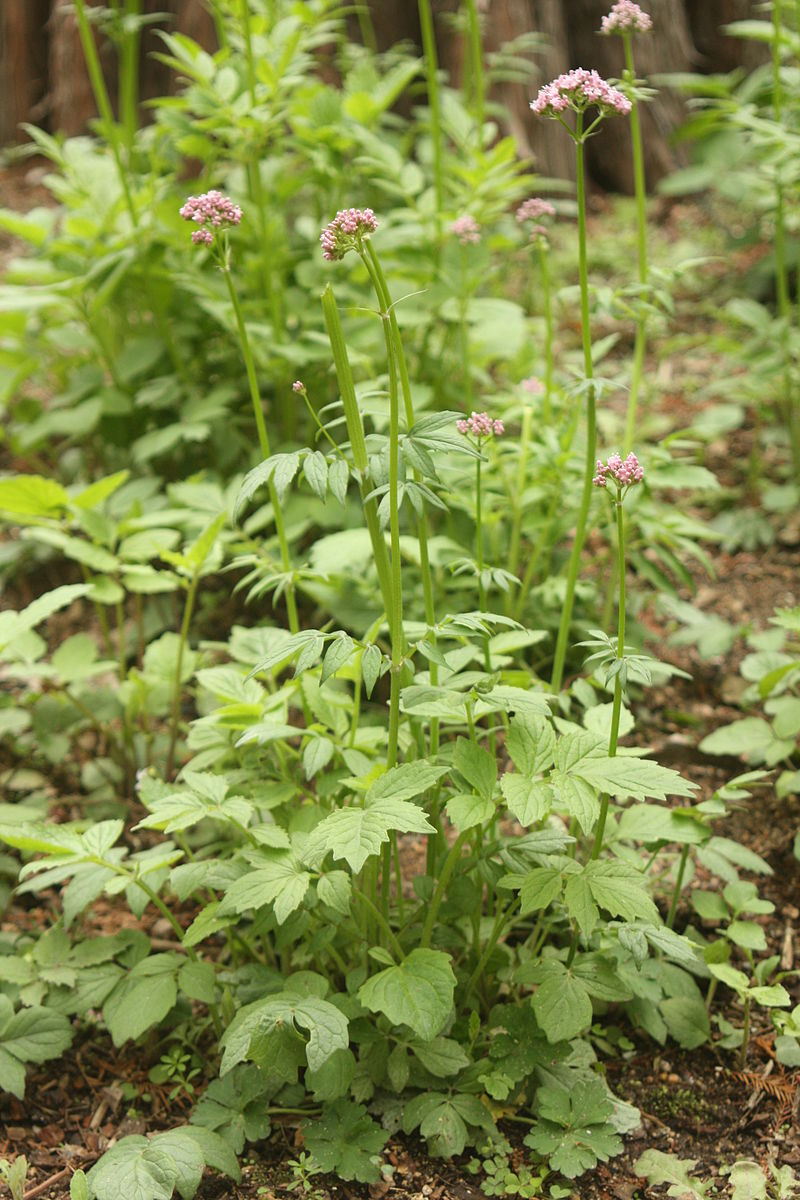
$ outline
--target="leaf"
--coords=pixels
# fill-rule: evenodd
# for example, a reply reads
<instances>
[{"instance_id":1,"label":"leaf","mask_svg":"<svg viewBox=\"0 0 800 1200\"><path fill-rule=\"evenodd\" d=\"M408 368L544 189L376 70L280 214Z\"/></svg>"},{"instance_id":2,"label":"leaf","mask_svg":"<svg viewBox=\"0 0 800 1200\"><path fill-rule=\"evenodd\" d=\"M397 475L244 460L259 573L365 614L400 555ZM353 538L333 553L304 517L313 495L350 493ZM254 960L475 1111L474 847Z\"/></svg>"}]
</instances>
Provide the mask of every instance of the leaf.
<instances>
[{"instance_id":1,"label":"leaf","mask_svg":"<svg viewBox=\"0 0 800 1200\"><path fill-rule=\"evenodd\" d=\"M438 1077L446 1077L456 1074L470 1065L470 1060L460 1044L453 1039L444 1037L437 1037L428 1042L413 1042L410 1048L415 1056L429 1073Z\"/></svg>"},{"instance_id":2,"label":"leaf","mask_svg":"<svg viewBox=\"0 0 800 1200\"><path fill-rule=\"evenodd\" d=\"M368 857L379 853L383 844L389 840L389 831L428 833L434 832L423 811L414 804L403 800L384 798L366 804L364 808L353 806L340 809L327 816L310 834L306 851L312 856L319 854L323 857L330 851L335 859L345 859L355 872L360 871Z\"/></svg>"},{"instance_id":3,"label":"leaf","mask_svg":"<svg viewBox=\"0 0 800 1200\"><path fill-rule=\"evenodd\" d=\"M83 1170L79 1169L73 1175L70 1181L70 1200L90 1200L90 1195L88 1186L87 1177Z\"/></svg>"},{"instance_id":4,"label":"leaf","mask_svg":"<svg viewBox=\"0 0 800 1200\"><path fill-rule=\"evenodd\" d=\"M15 1014L10 999L0 993L0 1088L22 1099L25 1088L25 1062L40 1063L58 1056L71 1045L73 1033L72 1026L65 1016L50 1009L36 1006L22 1009Z\"/></svg>"},{"instance_id":5,"label":"leaf","mask_svg":"<svg viewBox=\"0 0 800 1200\"><path fill-rule=\"evenodd\" d=\"M731 1200L765 1200L767 1193L767 1181L764 1172L757 1162L745 1160L739 1160L730 1169Z\"/></svg>"},{"instance_id":6,"label":"leaf","mask_svg":"<svg viewBox=\"0 0 800 1200\"><path fill-rule=\"evenodd\" d=\"M455 826L459 833L491 819L495 811L494 803L490 800L471 793L462 793L450 797L446 803L446 809L449 819Z\"/></svg>"},{"instance_id":7,"label":"leaf","mask_svg":"<svg viewBox=\"0 0 800 1200\"><path fill-rule=\"evenodd\" d=\"M134 1040L147 1030L160 1023L177 1002L177 971L182 962L178 954L162 953L143 959L118 983L105 1002L103 1009L103 1015L115 1046L120 1046L127 1040Z\"/></svg>"},{"instance_id":8,"label":"leaf","mask_svg":"<svg viewBox=\"0 0 800 1200\"><path fill-rule=\"evenodd\" d=\"M341 631L331 640L323 660L320 680L323 684L327 679L333 676L349 662L355 651L355 645L352 639L345 633Z\"/></svg>"},{"instance_id":9,"label":"leaf","mask_svg":"<svg viewBox=\"0 0 800 1200\"><path fill-rule=\"evenodd\" d=\"M337 457L328 466L328 485L332 494L341 505L345 505L349 475L349 468L346 460Z\"/></svg>"},{"instance_id":10,"label":"leaf","mask_svg":"<svg viewBox=\"0 0 800 1200\"><path fill-rule=\"evenodd\" d=\"M525 1143L547 1159L551 1169L559 1171L570 1180L621 1152L622 1142L610 1121L614 1109L603 1084L597 1077L582 1078L568 1091L560 1086L544 1086L537 1095L540 1114L539 1123L525 1139Z\"/></svg>"},{"instance_id":11,"label":"leaf","mask_svg":"<svg viewBox=\"0 0 800 1200\"><path fill-rule=\"evenodd\" d=\"M409 800L418 796L432 786L447 772L448 768L420 760L393 767L384 773L371 787L367 793L367 802L385 798L402 801Z\"/></svg>"},{"instance_id":12,"label":"leaf","mask_svg":"<svg viewBox=\"0 0 800 1200\"><path fill-rule=\"evenodd\" d=\"M0 480L0 511L22 516L45 517L57 515L69 505L69 496L65 489L55 480L34 475L17 475L16 477Z\"/></svg>"},{"instance_id":13,"label":"leaf","mask_svg":"<svg viewBox=\"0 0 800 1200\"><path fill-rule=\"evenodd\" d=\"M257 1067L240 1065L223 1077L213 1080L202 1096L191 1117L192 1124L214 1131L221 1135L235 1154L240 1154L246 1141L256 1141L268 1137L270 1130L270 1118L262 1098L268 1087L268 1082Z\"/></svg>"},{"instance_id":14,"label":"leaf","mask_svg":"<svg viewBox=\"0 0 800 1200\"><path fill-rule=\"evenodd\" d=\"M367 697L371 697L376 682L379 676L383 660L383 656L378 646L370 643L363 652L361 662L362 677Z\"/></svg>"},{"instance_id":15,"label":"leaf","mask_svg":"<svg viewBox=\"0 0 800 1200\"><path fill-rule=\"evenodd\" d=\"M649 1183L653 1185L670 1184L667 1196L682 1197L688 1196L698 1200L704 1200L711 1186L711 1182L703 1182L690 1178L689 1173L695 1166L696 1160L680 1160L675 1156L652 1148L643 1153L634 1165L634 1171L638 1176L647 1178Z\"/></svg>"},{"instance_id":16,"label":"leaf","mask_svg":"<svg viewBox=\"0 0 800 1200\"><path fill-rule=\"evenodd\" d=\"M659 1009L671 1036L685 1049L694 1049L706 1043L710 1037L710 1025L708 1013L701 998L694 996L673 996L661 1002Z\"/></svg>"},{"instance_id":17,"label":"leaf","mask_svg":"<svg viewBox=\"0 0 800 1200\"><path fill-rule=\"evenodd\" d=\"M273 455L248 472L243 481L234 506L233 520L237 521L245 505L260 488L271 483L274 488L278 502L282 502L285 495L300 466L301 451L288 452Z\"/></svg>"},{"instance_id":18,"label":"leaf","mask_svg":"<svg viewBox=\"0 0 800 1200\"><path fill-rule=\"evenodd\" d=\"M303 473L313 492L324 502L327 494L328 480L328 464L324 454L317 450L306 456L303 463Z\"/></svg>"},{"instance_id":19,"label":"leaf","mask_svg":"<svg viewBox=\"0 0 800 1200\"><path fill-rule=\"evenodd\" d=\"M531 911L547 908L561 894L563 883L562 874L559 869L550 867L538 867L531 870L524 878L520 888L520 913L524 915Z\"/></svg>"},{"instance_id":20,"label":"leaf","mask_svg":"<svg viewBox=\"0 0 800 1200\"><path fill-rule=\"evenodd\" d=\"M111 1148L88 1173L87 1178L95 1200L171 1200L178 1177L178 1169L171 1155L141 1136L130 1136L124 1138Z\"/></svg>"},{"instance_id":21,"label":"leaf","mask_svg":"<svg viewBox=\"0 0 800 1200\"><path fill-rule=\"evenodd\" d=\"M517 716L511 723L507 737L506 745L511 759L518 771L525 775L533 777L550 768L554 760L556 740L554 729L548 720L531 716Z\"/></svg>"},{"instance_id":22,"label":"leaf","mask_svg":"<svg viewBox=\"0 0 800 1200\"><path fill-rule=\"evenodd\" d=\"M497 765L495 756L475 743L464 738L458 738L453 758L453 766L472 786L478 795L489 800L493 797L497 777Z\"/></svg>"},{"instance_id":23,"label":"leaf","mask_svg":"<svg viewBox=\"0 0 800 1200\"><path fill-rule=\"evenodd\" d=\"M643 799L647 797L664 800L669 796L691 796L699 785L683 779L679 773L648 759L625 756L609 757L591 755L583 758L569 768L570 774L576 776L595 787L599 791L621 798Z\"/></svg>"},{"instance_id":24,"label":"leaf","mask_svg":"<svg viewBox=\"0 0 800 1200\"><path fill-rule=\"evenodd\" d=\"M248 910L273 905L277 923L281 924L300 906L307 892L311 878L309 873L303 869L291 851L276 850L271 852L263 850L256 861L260 864L236 880L227 890L218 910L219 916L223 917L232 913L240 914Z\"/></svg>"},{"instance_id":25,"label":"leaf","mask_svg":"<svg viewBox=\"0 0 800 1200\"><path fill-rule=\"evenodd\" d=\"M657 924L661 920L658 911L647 891L643 875L633 867L618 860L589 862L584 869L593 897L599 906L615 916L619 916L628 922L640 918Z\"/></svg>"},{"instance_id":26,"label":"leaf","mask_svg":"<svg viewBox=\"0 0 800 1200\"><path fill-rule=\"evenodd\" d=\"M220 1072L222 1076L238 1063L251 1056L251 1045L256 1038L284 1025L293 1025L308 1032L309 1038L306 1048L306 1056L309 1067L316 1071L337 1049L346 1049L349 1044L347 1019L335 1005L316 996L303 996L288 989L282 993L256 1001L240 1009L222 1036L220 1045L224 1051Z\"/></svg>"},{"instance_id":27,"label":"leaf","mask_svg":"<svg viewBox=\"0 0 800 1200\"><path fill-rule=\"evenodd\" d=\"M585 870L569 877L564 890L564 901L570 916L575 920L585 937L589 937L599 920L599 913L592 894L591 882Z\"/></svg>"},{"instance_id":28,"label":"leaf","mask_svg":"<svg viewBox=\"0 0 800 1200\"><path fill-rule=\"evenodd\" d=\"M592 1004L585 984L559 962L547 960L535 966L531 979L538 984L532 1000L533 1008L539 1025L549 1042L568 1040L581 1034L590 1026L592 1017Z\"/></svg>"},{"instance_id":29,"label":"leaf","mask_svg":"<svg viewBox=\"0 0 800 1200\"><path fill-rule=\"evenodd\" d=\"M384 1013L394 1025L406 1024L423 1040L429 1041L438 1034L450 1015L456 979L447 953L424 948L414 949L399 965L388 968L369 979L359 989L358 998L370 1011Z\"/></svg>"},{"instance_id":30,"label":"leaf","mask_svg":"<svg viewBox=\"0 0 800 1200\"><path fill-rule=\"evenodd\" d=\"M544 819L550 812L554 798L553 788L546 782L540 779L534 779L525 774L505 773L500 780L502 793L509 811L524 826L529 827Z\"/></svg>"},{"instance_id":31,"label":"leaf","mask_svg":"<svg viewBox=\"0 0 800 1200\"><path fill-rule=\"evenodd\" d=\"M305 1145L324 1172L335 1172L338 1178L345 1180L356 1180L363 1183L376 1183L380 1177L380 1163L377 1158L389 1137L368 1114L364 1106L345 1099L339 1099L325 1106L322 1117L303 1123L302 1130Z\"/></svg>"}]
</instances>

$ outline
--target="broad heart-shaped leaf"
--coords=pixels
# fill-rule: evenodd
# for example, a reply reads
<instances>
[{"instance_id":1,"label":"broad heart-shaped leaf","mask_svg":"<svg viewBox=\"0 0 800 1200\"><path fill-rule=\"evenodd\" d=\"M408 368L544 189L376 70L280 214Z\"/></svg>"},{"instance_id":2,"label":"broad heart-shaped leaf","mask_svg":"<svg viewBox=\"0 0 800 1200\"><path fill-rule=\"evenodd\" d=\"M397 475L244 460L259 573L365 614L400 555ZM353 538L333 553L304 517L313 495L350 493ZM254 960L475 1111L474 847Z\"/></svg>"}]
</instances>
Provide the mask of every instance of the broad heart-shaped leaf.
<instances>
[{"instance_id":1,"label":"broad heart-shaped leaf","mask_svg":"<svg viewBox=\"0 0 800 1200\"><path fill-rule=\"evenodd\" d=\"M138 963L115 987L105 1002L103 1008L103 1015L115 1046L120 1046L127 1040L134 1040L147 1030L160 1022L175 1005L177 998L177 972L184 960L178 954L164 953L150 956Z\"/></svg>"},{"instance_id":2,"label":"broad heart-shaped leaf","mask_svg":"<svg viewBox=\"0 0 800 1200\"><path fill-rule=\"evenodd\" d=\"M223 1034L220 1044L224 1051L220 1072L221 1076L250 1056L251 1044L256 1037L269 1033L282 1025L293 1025L309 1033L306 1049L307 1064L313 1070L319 1069L336 1050L348 1048L348 1020L335 1005L314 995L305 996L287 989L283 992L251 1003L240 1010Z\"/></svg>"},{"instance_id":3,"label":"broad heart-shaped leaf","mask_svg":"<svg viewBox=\"0 0 800 1200\"><path fill-rule=\"evenodd\" d=\"M680 1160L676 1156L653 1149L648 1149L642 1154L634 1165L634 1172L641 1177L646 1177L652 1185L670 1184L666 1195L676 1197L692 1197L696 1200L704 1200L711 1186L711 1181L705 1182L689 1177L689 1172L694 1168L696 1160Z\"/></svg>"},{"instance_id":4,"label":"broad heart-shaped leaf","mask_svg":"<svg viewBox=\"0 0 800 1200\"><path fill-rule=\"evenodd\" d=\"M94 1197L98 1200L171 1200L178 1177L178 1168L171 1155L141 1136L130 1136L123 1139L103 1156L88 1173L87 1177Z\"/></svg>"},{"instance_id":5,"label":"broad heart-shaped leaf","mask_svg":"<svg viewBox=\"0 0 800 1200\"><path fill-rule=\"evenodd\" d=\"M366 800L364 809L355 805L337 810L324 819L312 832L308 840L304 857L309 860L317 857L321 860L329 850L335 859L345 859L355 872L360 871L368 858L380 852L381 846L388 841L389 831L427 833L435 832L421 809L409 801L389 798Z\"/></svg>"},{"instance_id":6,"label":"broad heart-shaped leaf","mask_svg":"<svg viewBox=\"0 0 800 1200\"><path fill-rule=\"evenodd\" d=\"M685 1049L694 1049L708 1041L710 1037L710 1025L708 1013L702 999L696 996L673 996L661 1002L659 1009L671 1036Z\"/></svg>"},{"instance_id":7,"label":"broad heart-shaped leaf","mask_svg":"<svg viewBox=\"0 0 800 1200\"><path fill-rule=\"evenodd\" d=\"M515 977L519 982L538 984L532 999L533 1008L539 1025L549 1042L567 1041L581 1034L590 1026L592 1018L592 1007L589 991L585 982L558 961L549 959L534 964L531 969L520 968Z\"/></svg>"},{"instance_id":8,"label":"broad heart-shaped leaf","mask_svg":"<svg viewBox=\"0 0 800 1200\"><path fill-rule=\"evenodd\" d=\"M359 989L358 1000L371 1011L384 1013L394 1025L408 1025L423 1041L430 1041L440 1032L451 1012L456 980L448 954L422 947L412 951L402 963L388 968L369 979Z\"/></svg>"},{"instance_id":9,"label":"broad heart-shaped leaf","mask_svg":"<svg viewBox=\"0 0 800 1200\"><path fill-rule=\"evenodd\" d=\"M345 1099L339 1099L325 1106L321 1117L304 1123L302 1131L306 1146L322 1169L327 1172L335 1172L340 1179L371 1183L380 1179L380 1162L378 1158L389 1136L368 1114L364 1106Z\"/></svg>"}]
</instances>

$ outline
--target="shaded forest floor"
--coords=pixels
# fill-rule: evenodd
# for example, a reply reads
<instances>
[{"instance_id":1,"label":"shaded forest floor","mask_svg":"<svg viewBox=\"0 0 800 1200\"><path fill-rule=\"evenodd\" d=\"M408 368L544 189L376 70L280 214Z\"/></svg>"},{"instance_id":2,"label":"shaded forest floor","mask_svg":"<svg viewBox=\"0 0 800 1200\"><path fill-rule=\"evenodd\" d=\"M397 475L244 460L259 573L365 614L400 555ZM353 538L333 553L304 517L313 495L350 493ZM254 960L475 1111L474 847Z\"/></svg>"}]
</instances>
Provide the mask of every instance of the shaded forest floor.
<instances>
[{"instance_id":1,"label":"shaded forest floor","mask_svg":"<svg viewBox=\"0 0 800 1200\"><path fill-rule=\"evenodd\" d=\"M626 1029L636 1048L604 1061L611 1088L642 1111L641 1128L626 1137L624 1154L573 1183L573 1195L590 1200L631 1200L647 1190L632 1168L640 1153L651 1147L697 1161L696 1173L725 1187L719 1168L741 1158L793 1166L800 1174L800 1071L788 1072L775 1061L772 1029L758 1010L746 1071L738 1071L730 1051L664 1049ZM116 1138L181 1124L193 1101L149 1082L147 1047L115 1049L101 1027L86 1033L62 1058L30 1071L26 1101L0 1096L0 1157L25 1154L31 1164L25 1199L67 1200L71 1171L91 1165ZM646 692L634 705L640 738L660 761L681 770L708 794L745 768L739 760L710 758L697 749L705 735L741 714L730 704L745 643L740 639L727 655L703 662L692 649L667 646L668 622L650 602L638 614L659 654L692 675ZM732 623L763 631L776 607L800 604L800 533L786 523L769 548L728 553L711 543L714 575L696 577L694 603ZM796 796L781 801L767 788L725 822L724 832L766 858L774 874L758 881L762 894L776 906L765 927L770 952L781 956L784 968L796 966L795 944L800 917L800 864L793 855L793 841L800 824L800 802ZM718 263L682 297L680 309L693 333L682 348L674 338L668 354L656 347L650 371L658 383L652 422L662 434L682 428L692 415L694 398L724 365L714 351L703 348L716 332L712 304L701 304L700 296L721 279ZM472 1153L453 1163L428 1159L419 1140L393 1138L386 1149L394 1176L370 1188L320 1176L312 1178L308 1195L323 1200L466 1200L482 1196L479 1178L466 1169ZM199 1194L202 1200L279 1200L305 1194L287 1164L303 1149L296 1124L277 1122L270 1140L249 1149L241 1185L207 1177ZM704 461L726 486L740 486L755 435L745 427L710 444ZM51 911L38 900L26 896L6 910L0 928L38 930L50 923ZM687 228L707 229L708 216L695 206L677 206L665 213L659 238L681 240ZM93 921L99 934L136 923L127 911L109 902L96 905ZM725 262L727 292L732 290L730 271L744 271L760 256L760 247L745 247ZM0 200L27 208L31 192L20 189L16 176L0 178ZM595 216L597 238L610 215L619 229L628 207L601 201ZM168 945L170 930L149 910L141 923L151 937ZM510 1162L524 1161L519 1127L507 1123L503 1130L516 1147ZM680 929L691 913L684 893L675 927Z\"/></svg>"}]
</instances>

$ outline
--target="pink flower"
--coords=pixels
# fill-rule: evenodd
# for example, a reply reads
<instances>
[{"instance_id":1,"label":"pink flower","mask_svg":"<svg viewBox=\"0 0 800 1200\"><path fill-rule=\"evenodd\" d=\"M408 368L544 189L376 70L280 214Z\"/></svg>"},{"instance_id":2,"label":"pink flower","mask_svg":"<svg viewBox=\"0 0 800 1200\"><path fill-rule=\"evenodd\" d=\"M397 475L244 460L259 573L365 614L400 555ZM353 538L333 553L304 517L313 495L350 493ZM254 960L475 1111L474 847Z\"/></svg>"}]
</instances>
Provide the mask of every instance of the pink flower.
<instances>
[{"instance_id":1,"label":"pink flower","mask_svg":"<svg viewBox=\"0 0 800 1200\"><path fill-rule=\"evenodd\" d=\"M242 209L229 198L217 190L211 190L199 196L190 196L179 210L180 216L185 220L198 224L201 228L192 232L192 243L213 245L216 230L239 225L242 218Z\"/></svg>"},{"instance_id":2,"label":"pink flower","mask_svg":"<svg viewBox=\"0 0 800 1200\"><path fill-rule=\"evenodd\" d=\"M324 258L329 261L340 261L347 252L354 249L360 251L364 239L377 230L378 222L371 208L363 209L351 208L338 211L336 216L323 230L320 237Z\"/></svg>"},{"instance_id":3,"label":"pink flower","mask_svg":"<svg viewBox=\"0 0 800 1200\"><path fill-rule=\"evenodd\" d=\"M500 436L505 432L503 420L490 418L487 412L479 413L473 411L469 418L464 418L457 420L456 425L458 431L463 434L471 434L478 439L490 436Z\"/></svg>"},{"instance_id":4,"label":"pink flower","mask_svg":"<svg viewBox=\"0 0 800 1200\"><path fill-rule=\"evenodd\" d=\"M650 31L653 25L652 18L645 12L632 0L616 0L607 16L602 17L600 33L608 35L613 34L642 33Z\"/></svg>"},{"instance_id":5,"label":"pink flower","mask_svg":"<svg viewBox=\"0 0 800 1200\"><path fill-rule=\"evenodd\" d=\"M449 226L449 231L457 236L462 245L473 244L480 242L480 226L471 215L466 214L453 221Z\"/></svg>"},{"instance_id":6,"label":"pink flower","mask_svg":"<svg viewBox=\"0 0 800 1200\"><path fill-rule=\"evenodd\" d=\"M305 386L301 380L297 380L293 382L292 387L293 392L299 394L305 392Z\"/></svg>"},{"instance_id":7,"label":"pink flower","mask_svg":"<svg viewBox=\"0 0 800 1200\"><path fill-rule=\"evenodd\" d=\"M619 491L626 489L642 481L644 472L635 455L632 451L623 462L620 454L612 454L605 464L601 460L597 460L596 474L593 479L594 486L606 488L609 475L615 483Z\"/></svg>"},{"instance_id":8,"label":"pink flower","mask_svg":"<svg viewBox=\"0 0 800 1200\"><path fill-rule=\"evenodd\" d=\"M631 110L631 102L622 92L605 81L596 70L577 68L559 76L550 83L543 86L530 106L534 114L557 117L569 108L580 112L592 106L598 107L601 116L617 113L626 116Z\"/></svg>"},{"instance_id":9,"label":"pink flower","mask_svg":"<svg viewBox=\"0 0 800 1200\"><path fill-rule=\"evenodd\" d=\"M526 200L518 207L515 214L517 222L521 224L529 220L538 220L544 216L553 217L557 214L553 205L549 202L541 198L535 197Z\"/></svg>"},{"instance_id":10,"label":"pink flower","mask_svg":"<svg viewBox=\"0 0 800 1200\"><path fill-rule=\"evenodd\" d=\"M542 395L544 392L544 385L540 379L534 375L521 381L520 385L523 390L534 396Z\"/></svg>"}]
</instances>

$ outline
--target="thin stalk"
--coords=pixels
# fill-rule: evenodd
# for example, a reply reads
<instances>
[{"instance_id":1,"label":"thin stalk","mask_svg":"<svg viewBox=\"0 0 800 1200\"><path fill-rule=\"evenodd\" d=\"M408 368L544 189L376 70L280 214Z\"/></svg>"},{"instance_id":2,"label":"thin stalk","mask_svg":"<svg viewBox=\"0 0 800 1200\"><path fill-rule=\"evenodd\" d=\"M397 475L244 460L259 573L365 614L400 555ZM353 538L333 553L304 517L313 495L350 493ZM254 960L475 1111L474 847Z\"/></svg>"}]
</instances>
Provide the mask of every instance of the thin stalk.
<instances>
[{"instance_id":1,"label":"thin stalk","mask_svg":"<svg viewBox=\"0 0 800 1200\"><path fill-rule=\"evenodd\" d=\"M141 37L140 26L137 24L130 33L123 31L119 55L118 110L126 144L129 155L132 149L138 127L138 111L139 57ZM136 18L141 14L142 5L140 0L125 0L125 17Z\"/></svg>"},{"instance_id":2,"label":"thin stalk","mask_svg":"<svg viewBox=\"0 0 800 1200\"><path fill-rule=\"evenodd\" d=\"M500 907L497 912L494 924L482 953L466 985L463 1004L465 1004L481 977L491 955L500 938L504 926L511 917L511 910L516 901L512 901L506 908Z\"/></svg>"},{"instance_id":3,"label":"thin stalk","mask_svg":"<svg viewBox=\"0 0 800 1200\"><path fill-rule=\"evenodd\" d=\"M460 833L448 853L441 870L436 887L428 908L420 939L420 947L425 948L429 947L439 910L443 901L446 889L455 868L461 856L461 849L470 831L466 830Z\"/></svg>"},{"instance_id":4,"label":"thin stalk","mask_svg":"<svg viewBox=\"0 0 800 1200\"><path fill-rule=\"evenodd\" d=\"M403 961L405 955L395 934L382 912L364 892L355 891L354 895L365 905L371 916L384 933L390 946L399 960Z\"/></svg>"},{"instance_id":5,"label":"thin stalk","mask_svg":"<svg viewBox=\"0 0 800 1200\"><path fill-rule=\"evenodd\" d=\"M478 592L479 608L482 613L488 612L487 592L483 581L484 560L483 547L482 496L482 459L480 455L476 460L476 485L475 508L476 540L476 557L478 573ZM489 635L487 634L484 640L484 663L487 673L491 673L491 657L489 645Z\"/></svg>"},{"instance_id":6,"label":"thin stalk","mask_svg":"<svg viewBox=\"0 0 800 1200\"><path fill-rule=\"evenodd\" d=\"M741 1070L745 1069L749 1045L750 1033L751 999L749 993L745 993L743 1000L744 1010L743 1038L739 1056L739 1065Z\"/></svg>"},{"instance_id":7,"label":"thin stalk","mask_svg":"<svg viewBox=\"0 0 800 1200\"><path fill-rule=\"evenodd\" d=\"M258 435L260 451L263 459L268 459L271 453L252 352L239 300L233 282L229 264L225 263L222 267L233 309L245 366ZM291 632L296 633L299 629L294 584L291 574L291 563L282 510L274 484L270 478L268 488L279 545L283 572L288 578L285 594L288 620Z\"/></svg>"},{"instance_id":8,"label":"thin stalk","mask_svg":"<svg viewBox=\"0 0 800 1200\"><path fill-rule=\"evenodd\" d=\"M188 588L179 636L179 641L173 686L168 753L167 758L166 773L167 779L172 776L173 770L180 712L181 690L181 681L184 651L188 636L200 574L199 570L194 573Z\"/></svg>"},{"instance_id":9,"label":"thin stalk","mask_svg":"<svg viewBox=\"0 0 800 1200\"><path fill-rule=\"evenodd\" d=\"M682 848L679 861L675 884L673 891L669 912L666 921L667 928L672 929L673 927L688 858L689 845L685 844Z\"/></svg>"},{"instance_id":10,"label":"thin stalk","mask_svg":"<svg viewBox=\"0 0 800 1200\"><path fill-rule=\"evenodd\" d=\"M433 18L429 0L418 0L419 15L426 75L426 83L432 143L436 231L435 264L438 269L440 259L443 228L444 191L443 156L443 142L441 122L441 107L438 76L438 62Z\"/></svg>"},{"instance_id":11,"label":"thin stalk","mask_svg":"<svg viewBox=\"0 0 800 1200\"><path fill-rule=\"evenodd\" d=\"M364 46L373 54L378 54L378 45L374 27L368 3L365 2L356 4L355 8L362 40Z\"/></svg>"},{"instance_id":12,"label":"thin stalk","mask_svg":"<svg viewBox=\"0 0 800 1200\"><path fill-rule=\"evenodd\" d=\"M542 283L545 324L545 388L542 413L542 419L545 427L549 426L551 418L552 406L553 358L553 325L551 283L548 245L545 237L540 235L538 239L538 250Z\"/></svg>"},{"instance_id":13,"label":"thin stalk","mask_svg":"<svg viewBox=\"0 0 800 1200\"><path fill-rule=\"evenodd\" d=\"M550 685L550 691L558 692L562 681L576 586L591 501L596 449L596 403L589 318L585 181L583 139L583 114L578 112L576 129L579 260L582 336L585 375L589 385L587 393L587 440L583 487L568 570L566 591L557 639Z\"/></svg>"},{"instance_id":14,"label":"thin stalk","mask_svg":"<svg viewBox=\"0 0 800 1200\"><path fill-rule=\"evenodd\" d=\"M119 126L115 122L108 93L103 75L97 48L87 15L85 0L74 0L79 35L96 104L105 126L105 132L117 170L126 206L133 226L138 226L138 219L121 155Z\"/></svg>"},{"instance_id":15,"label":"thin stalk","mask_svg":"<svg viewBox=\"0 0 800 1200\"><path fill-rule=\"evenodd\" d=\"M522 503L526 479L533 410L530 405L526 405L523 411L521 430L519 442L519 453L513 503L513 517L508 560L508 569L510 573L516 575L518 569L521 543ZM513 595L510 591L507 611L510 616L513 605Z\"/></svg>"},{"instance_id":16,"label":"thin stalk","mask_svg":"<svg viewBox=\"0 0 800 1200\"><path fill-rule=\"evenodd\" d=\"M618 621L617 659L621 660L624 656L625 635L626 575L623 506L622 501L619 496L615 502L616 510L618 554L618 602L619 606ZM611 727L609 741L608 757L616 757L621 708L622 692L620 673L615 675ZM605 793L601 798L601 807L591 857L594 861L598 858L602 847L610 797Z\"/></svg>"},{"instance_id":17,"label":"thin stalk","mask_svg":"<svg viewBox=\"0 0 800 1200\"><path fill-rule=\"evenodd\" d=\"M357 401L351 368L334 294L329 284L322 295L322 306L326 329L331 346L354 464L359 476L364 512L387 620L391 621L392 588L391 583L391 567L384 537L380 527L374 498L366 499L370 490L368 483L369 463L361 416Z\"/></svg>"},{"instance_id":18,"label":"thin stalk","mask_svg":"<svg viewBox=\"0 0 800 1200\"><path fill-rule=\"evenodd\" d=\"M472 103L478 131L478 145L482 146L482 134L484 119L485 97L485 87L483 65L483 53L481 35L480 20L476 0L466 0L469 35Z\"/></svg>"},{"instance_id":19,"label":"thin stalk","mask_svg":"<svg viewBox=\"0 0 800 1200\"><path fill-rule=\"evenodd\" d=\"M637 250L639 283L644 289L648 279L646 212L646 186L641 128L638 102L634 94L635 74L631 35L627 34L623 37L631 104L630 119L637 221ZM635 435L638 404L646 344L646 317L643 306L644 298L643 292L639 299L639 313L637 317L633 367L627 410L623 455L631 450Z\"/></svg>"}]
</instances>

